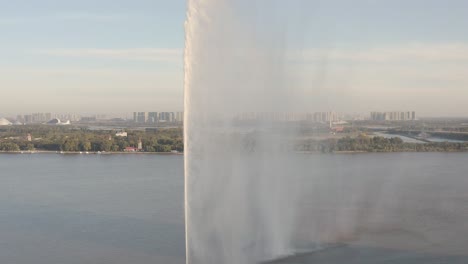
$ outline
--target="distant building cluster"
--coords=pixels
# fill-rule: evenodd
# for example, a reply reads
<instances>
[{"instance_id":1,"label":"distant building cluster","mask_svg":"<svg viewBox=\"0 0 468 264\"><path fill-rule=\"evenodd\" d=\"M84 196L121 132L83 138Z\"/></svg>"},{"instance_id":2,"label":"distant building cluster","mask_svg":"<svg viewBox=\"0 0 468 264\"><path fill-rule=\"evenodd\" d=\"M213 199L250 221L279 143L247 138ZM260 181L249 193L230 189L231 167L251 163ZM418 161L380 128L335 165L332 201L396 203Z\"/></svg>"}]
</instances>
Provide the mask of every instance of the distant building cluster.
<instances>
[{"instance_id":1,"label":"distant building cluster","mask_svg":"<svg viewBox=\"0 0 468 264\"><path fill-rule=\"evenodd\" d=\"M371 112L371 120L376 121L409 121L416 120L416 113L415 111L409 112L411 111L405 112L401 112L398 111L394 112Z\"/></svg>"},{"instance_id":2,"label":"distant building cluster","mask_svg":"<svg viewBox=\"0 0 468 264\"><path fill-rule=\"evenodd\" d=\"M80 120L80 116L75 114L62 114L42 113L34 113L30 114L22 115L17 115L16 122L23 124L35 124L46 123L51 121L55 119L60 120L66 120L71 122L78 121Z\"/></svg>"},{"instance_id":3,"label":"distant building cluster","mask_svg":"<svg viewBox=\"0 0 468 264\"><path fill-rule=\"evenodd\" d=\"M116 122L122 123L123 122L131 122L143 124L175 123L182 123L184 114L181 112L134 112L133 117L128 118L128 113L124 114L114 114L109 117L107 115L99 114L84 116L76 114L37 113L27 114L20 114L16 116L16 118L11 117L9 118L4 118L1 125L28 125L32 124L67 125L74 123L94 123L99 122L103 123Z\"/></svg>"},{"instance_id":4,"label":"distant building cluster","mask_svg":"<svg viewBox=\"0 0 468 264\"><path fill-rule=\"evenodd\" d=\"M133 121L136 123L147 123L151 124L164 123L179 123L183 122L183 112L134 112L133 115Z\"/></svg>"},{"instance_id":5,"label":"distant building cluster","mask_svg":"<svg viewBox=\"0 0 468 264\"><path fill-rule=\"evenodd\" d=\"M136 124L176 124L181 125L184 120L184 112L133 112L133 116L127 113L125 117L111 118L104 115L81 116L77 114L66 114L36 113L19 115L15 118L1 118L0 126L10 125L38 124L61 125L67 125L78 122L85 123L94 123L98 121L102 123L111 122L132 122ZM356 115L345 115L330 111L326 112L246 112L235 115L234 120L239 121L261 121L284 122L299 122L303 121L333 125L347 123L343 120L368 120L369 116L365 114L356 117ZM416 120L416 111L391 111L389 112L370 112L370 120L375 121L411 121Z\"/></svg>"},{"instance_id":6,"label":"distant building cluster","mask_svg":"<svg viewBox=\"0 0 468 264\"><path fill-rule=\"evenodd\" d=\"M18 115L16 120L22 123L29 123L27 124L36 123L42 123L47 122L52 119L52 114L50 113L32 113L34 114Z\"/></svg>"},{"instance_id":7,"label":"distant building cluster","mask_svg":"<svg viewBox=\"0 0 468 264\"><path fill-rule=\"evenodd\" d=\"M304 113L288 113L276 112L272 113L268 112L259 112L261 113L253 112L248 113L243 113L239 115L236 119L240 121L246 121L263 120L268 121L287 122L308 121L320 123L324 123L337 122L341 120L341 116L334 112L326 112Z\"/></svg>"}]
</instances>

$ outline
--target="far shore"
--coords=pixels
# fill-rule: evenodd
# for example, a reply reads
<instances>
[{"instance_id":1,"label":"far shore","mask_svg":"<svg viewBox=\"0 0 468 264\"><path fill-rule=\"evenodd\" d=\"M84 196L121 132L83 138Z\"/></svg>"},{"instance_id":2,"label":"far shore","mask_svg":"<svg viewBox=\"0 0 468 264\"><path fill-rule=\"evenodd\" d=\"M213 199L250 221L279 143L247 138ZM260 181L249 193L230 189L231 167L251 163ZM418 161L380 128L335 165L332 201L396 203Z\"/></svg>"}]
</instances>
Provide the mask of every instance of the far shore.
<instances>
[{"instance_id":1,"label":"far shore","mask_svg":"<svg viewBox=\"0 0 468 264\"><path fill-rule=\"evenodd\" d=\"M123 154L134 155L144 154L149 155L147 154L158 155L184 155L184 153L180 152L96 152L92 151L86 152L85 151L79 152L54 151L43 150L36 150L32 151L0 151L0 154L51 154L72 155L119 155Z\"/></svg>"},{"instance_id":2,"label":"far shore","mask_svg":"<svg viewBox=\"0 0 468 264\"><path fill-rule=\"evenodd\" d=\"M183 152L125 152L77 152L53 151L41 150L36 150L34 151L0 151L0 154L49 154L72 155L184 155ZM468 151L461 151L449 150L447 151L337 151L329 152L325 153L320 151L297 151L294 153L301 154L355 154L378 153L427 153L431 152L432 153L436 152L441 153L464 153L468 152Z\"/></svg>"},{"instance_id":3,"label":"far shore","mask_svg":"<svg viewBox=\"0 0 468 264\"><path fill-rule=\"evenodd\" d=\"M299 151L295 153L304 154L318 154L316 153L323 154L363 154L370 153L374 154L381 153L467 153L468 151L466 150L450 150L442 151L438 150L428 151L405 150L401 150L403 151L334 151L330 152L312 151Z\"/></svg>"}]
</instances>

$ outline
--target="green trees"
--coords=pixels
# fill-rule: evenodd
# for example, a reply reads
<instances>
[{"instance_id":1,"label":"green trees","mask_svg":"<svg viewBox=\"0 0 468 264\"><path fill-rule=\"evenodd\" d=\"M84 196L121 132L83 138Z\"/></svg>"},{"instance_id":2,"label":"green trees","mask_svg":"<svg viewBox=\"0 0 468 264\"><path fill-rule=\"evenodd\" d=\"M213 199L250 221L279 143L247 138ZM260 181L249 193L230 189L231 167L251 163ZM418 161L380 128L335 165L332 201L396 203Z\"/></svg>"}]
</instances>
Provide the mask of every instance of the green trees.
<instances>
[{"instance_id":1,"label":"green trees","mask_svg":"<svg viewBox=\"0 0 468 264\"><path fill-rule=\"evenodd\" d=\"M154 148L155 152L170 152L172 151L172 147L169 145L163 145L157 144L153 146L155 147Z\"/></svg>"},{"instance_id":2,"label":"green trees","mask_svg":"<svg viewBox=\"0 0 468 264\"><path fill-rule=\"evenodd\" d=\"M92 145L93 151L102 151L109 152L112 148L113 145L111 141L105 138L95 138L91 144Z\"/></svg>"},{"instance_id":3,"label":"green trees","mask_svg":"<svg viewBox=\"0 0 468 264\"><path fill-rule=\"evenodd\" d=\"M328 139L319 141L309 140L296 143L296 150L301 151L319 151L324 153L328 153L340 151L345 152L349 151L354 152L354 151L359 152L439 152L462 151L468 151L468 143L460 143L438 142L427 143L423 144L419 143L405 143L402 139L397 137L391 138L386 138L377 136L371 137L362 134L353 138L348 136L340 139Z\"/></svg>"},{"instance_id":4,"label":"green trees","mask_svg":"<svg viewBox=\"0 0 468 264\"><path fill-rule=\"evenodd\" d=\"M0 151L39 150L75 152L95 152L99 151L112 152L122 152L128 147L137 147L141 139L143 152L170 152L175 150L180 152L184 152L184 146L182 128L174 128L144 131L138 130L128 131L128 137L115 137L115 131L96 131L83 128L69 127L39 126L29 126L8 127L0 129ZM311 138L298 140L293 144L286 146L287 148L294 147L298 151L314 151L326 153L344 151L377 152L400 152L404 151L415 152L441 151L445 152L452 151L468 151L468 143L458 143L438 142L422 144L404 142L400 137L388 138L376 136L369 136L362 133L356 136L350 137L323 139L315 139ZM28 141L27 135L32 134L32 141Z\"/></svg>"},{"instance_id":5,"label":"green trees","mask_svg":"<svg viewBox=\"0 0 468 264\"><path fill-rule=\"evenodd\" d=\"M77 139L73 138L66 138L61 145L61 150L66 151L79 151L79 142Z\"/></svg>"},{"instance_id":6,"label":"green trees","mask_svg":"<svg viewBox=\"0 0 468 264\"><path fill-rule=\"evenodd\" d=\"M20 149L20 148L17 144L10 142L0 142L0 151L19 151Z\"/></svg>"},{"instance_id":7,"label":"green trees","mask_svg":"<svg viewBox=\"0 0 468 264\"><path fill-rule=\"evenodd\" d=\"M0 130L0 144L2 144L0 151L35 150L59 151L72 152L95 152L100 151L111 152L118 152L123 151L128 147L137 147L140 139L142 143L143 151L148 152L170 152L174 149L182 153L183 148L182 128L175 128L144 131L128 131L128 137L120 137L114 136L116 131L94 131L83 128L46 126L35 125L33 126L26 126L10 127ZM32 134L33 141L28 141L26 135Z\"/></svg>"},{"instance_id":8,"label":"green trees","mask_svg":"<svg viewBox=\"0 0 468 264\"><path fill-rule=\"evenodd\" d=\"M393 138L385 138L377 136L375 137L369 137L362 134L355 138L346 137L338 140L337 145L337 149L340 151L354 151L377 152L385 152L404 151L404 143L402 139L397 137Z\"/></svg>"},{"instance_id":9,"label":"green trees","mask_svg":"<svg viewBox=\"0 0 468 264\"><path fill-rule=\"evenodd\" d=\"M84 151L90 151L92 148L91 142L87 141L81 141L79 145L81 150Z\"/></svg>"},{"instance_id":10,"label":"green trees","mask_svg":"<svg viewBox=\"0 0 468 264\"><path fill-rule=\"evenodd\" d=\"M35 149L34 144L28 143L30 144L26 144L25 149L25 150L30 151L36 150Z\"/></svg>"}]
</instances>

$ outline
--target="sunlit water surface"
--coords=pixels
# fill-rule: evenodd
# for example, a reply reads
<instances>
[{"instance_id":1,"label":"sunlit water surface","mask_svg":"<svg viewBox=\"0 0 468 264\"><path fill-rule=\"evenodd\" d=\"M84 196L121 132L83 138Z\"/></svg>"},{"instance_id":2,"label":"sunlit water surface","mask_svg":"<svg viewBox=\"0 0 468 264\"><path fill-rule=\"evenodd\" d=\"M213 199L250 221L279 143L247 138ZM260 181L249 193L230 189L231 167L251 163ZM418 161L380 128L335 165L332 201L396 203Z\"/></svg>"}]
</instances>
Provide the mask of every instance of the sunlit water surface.
<instances>
[{"instance_id":1,"label":"sunlit water surface","mask_svg":"<svg viewBox=\"0 0 468 264\"><path fill-rule=\"evenodd\" d=\"M18 264L122 264L185 263L183 203L183 156L139 155L37 155L0 155L0 262ZM311 154L297 156L307 167L300 180L313 197L324 197L327 201L308 199L306 194L300 201L302 212L297 224L301 231L296 238L309 242L309 238L320 236L322 240L335 240L339 246L275 263L467 263L468 233L468 153L386 153L380 154L347 154L333 155ZM341 226L341 237L327 237L327 226ZM305 251L316 250L313 245L305 243L296 245Z\"/></svg>"}]
</instances>

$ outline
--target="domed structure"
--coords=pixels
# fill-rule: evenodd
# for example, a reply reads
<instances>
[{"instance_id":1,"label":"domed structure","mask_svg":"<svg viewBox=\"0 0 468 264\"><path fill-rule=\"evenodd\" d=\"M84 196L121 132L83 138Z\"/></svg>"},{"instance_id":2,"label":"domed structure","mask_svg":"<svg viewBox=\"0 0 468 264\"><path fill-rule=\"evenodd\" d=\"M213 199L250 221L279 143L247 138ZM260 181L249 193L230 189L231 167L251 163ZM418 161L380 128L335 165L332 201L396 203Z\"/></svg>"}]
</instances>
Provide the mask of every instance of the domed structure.
<instances>
[{"instance_id":1,"label":"domed structure","mask_svg":"<svg viewBox=\"0 0 468 264\"><path fill-rule=\"evenodd\" d=\"M4 118L0 118L0 126L7 126L12 125L12 123L6 119Z\"/></svg>"},{"instance_id":2,"label":"domed structure","mask_svg":"<svg viewBox=\"0 0 468 264\"><path fill-rule=\"evenodd\" d=\"M61 123L60 119L56 118L53 119L48 122L47 123L47 124L56 125L61 124Z\"/></svg>"}]
</instances>

